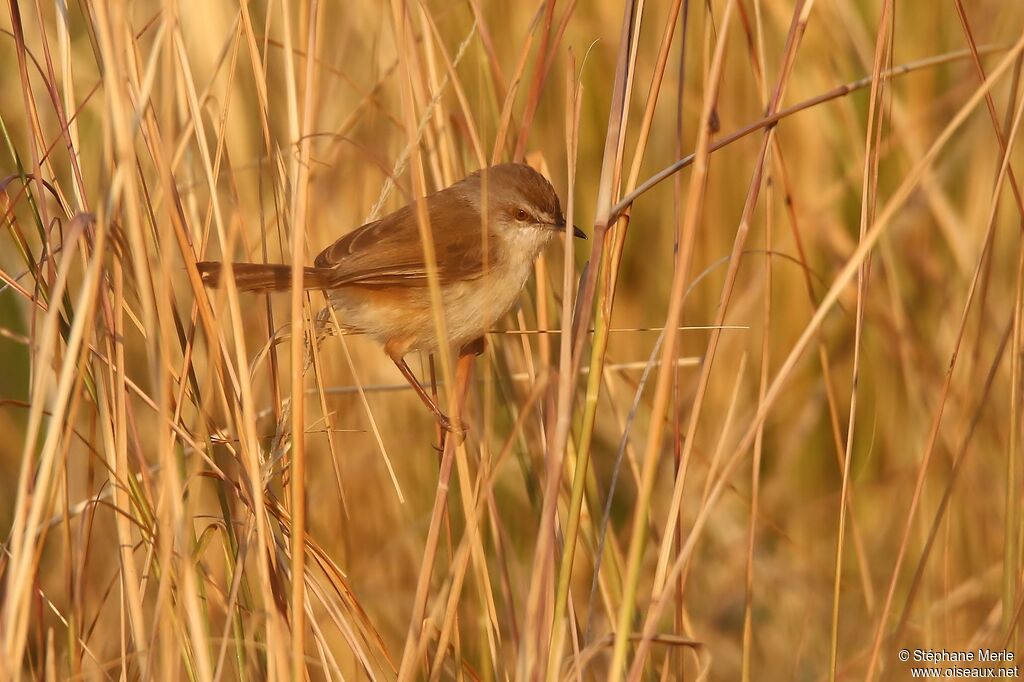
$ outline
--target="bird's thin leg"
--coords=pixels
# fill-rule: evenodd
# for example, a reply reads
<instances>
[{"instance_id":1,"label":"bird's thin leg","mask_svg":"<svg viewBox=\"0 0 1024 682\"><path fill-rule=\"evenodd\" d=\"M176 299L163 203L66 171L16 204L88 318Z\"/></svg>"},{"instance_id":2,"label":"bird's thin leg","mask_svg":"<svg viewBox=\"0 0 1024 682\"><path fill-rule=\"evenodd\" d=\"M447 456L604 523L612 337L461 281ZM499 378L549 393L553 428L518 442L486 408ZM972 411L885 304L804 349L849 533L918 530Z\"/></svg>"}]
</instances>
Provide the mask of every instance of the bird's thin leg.
<instances>
[{"instance_id":1,"label":"bird's thin leg","mask_svg":"<svg viewBox=\"0 0 1024 682\"><path fill-rule=\"evenodd\" d=\"M462 347L459 353L460 357L468 355L473 355L478 356L483 354L486 348L485 338L481 336Z\"/></svg>"},{"instance_id":2,"label":"bird's thin leg","mask_svg":"<svg viewBox=\"0 0 1024 682\"><path fill-rule=\"evenodd\" d=\"M419 381L406 362L402 357L393 357L391 358L403 376L411 386L424 404L434 414L442 428L446 431L451 431L455 430L451 421L441 410L437 404Z\"/></svg>"}]
</instances>

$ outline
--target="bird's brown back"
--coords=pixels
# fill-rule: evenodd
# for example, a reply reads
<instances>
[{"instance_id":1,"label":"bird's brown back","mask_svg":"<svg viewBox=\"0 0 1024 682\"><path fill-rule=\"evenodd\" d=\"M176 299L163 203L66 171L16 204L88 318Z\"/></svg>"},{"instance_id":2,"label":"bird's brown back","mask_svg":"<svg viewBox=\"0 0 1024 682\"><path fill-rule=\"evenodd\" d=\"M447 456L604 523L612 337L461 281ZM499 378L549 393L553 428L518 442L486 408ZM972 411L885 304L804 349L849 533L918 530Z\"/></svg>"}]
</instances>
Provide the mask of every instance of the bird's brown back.
<instances>
[{"instance_id":1,"label":"bird's brown back","mask_svg":"<svg viewBox=\"0 0 1024 682\"><path fill-rule=\"evenodd\" d=\"M329 268L335 271L334 285L391 286L427 286L427 269L414 202L374 222L365 225L342 237L321 252L314 261L317 268ZM455 185L428 197L426 202L429 227L433 240L439 281L443 283L477 279L484 273L485 234L483 221L478 211ZM487 259L494 263L498 241L486 238Z\"/></svg>"},{"instance_id":2,"label":"bird's brown back","mask_svg":"<svg viewBox=\"0 0 1024 682\"><path fill-rule=\"evenodd\" d=\"M493 232L498 224L513 225L515 212L525 205L555 216L562 216L558 197L548 180L527 165L507 163L478 171L449 187L424 198L434 247L439 281L444 283L476 280L487 268L500 260L503 241ZM427 271L417 215L417 203L413 202L381 219L363 226L342 237L321 252L315 260L315 267L333 269L332 286L354 285L371 286L427 286Z\"/></svg>"}]
</instances>

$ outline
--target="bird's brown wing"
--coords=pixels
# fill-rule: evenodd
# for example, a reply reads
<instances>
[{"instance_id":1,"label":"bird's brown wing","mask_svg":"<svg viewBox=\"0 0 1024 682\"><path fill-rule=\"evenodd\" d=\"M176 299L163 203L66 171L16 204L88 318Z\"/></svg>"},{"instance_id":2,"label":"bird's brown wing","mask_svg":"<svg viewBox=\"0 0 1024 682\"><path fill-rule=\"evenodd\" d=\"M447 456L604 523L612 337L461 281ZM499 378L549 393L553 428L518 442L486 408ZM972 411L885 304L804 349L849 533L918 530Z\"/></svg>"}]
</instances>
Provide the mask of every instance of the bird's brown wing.
<instances>
[{"instance_id":1,"label":"bird's brown wing","mask_svg":"<svg viewBox=\"0 0 1024 682\"><path fill-rule=\"evenodd\" d=\"M365 225L342 237L320 253L314 261L317 268L332 268L336 272L332 285L395 286L426 286L427 272L414 203L379 220ZM484 271L484 242L478 212L455 192L442 191L428 198L428 212L435 250L438 278L441 283L477 279ZM490 239L488 260L494 262L493 250L498 245Z\"/></svg>"}]
</instances>

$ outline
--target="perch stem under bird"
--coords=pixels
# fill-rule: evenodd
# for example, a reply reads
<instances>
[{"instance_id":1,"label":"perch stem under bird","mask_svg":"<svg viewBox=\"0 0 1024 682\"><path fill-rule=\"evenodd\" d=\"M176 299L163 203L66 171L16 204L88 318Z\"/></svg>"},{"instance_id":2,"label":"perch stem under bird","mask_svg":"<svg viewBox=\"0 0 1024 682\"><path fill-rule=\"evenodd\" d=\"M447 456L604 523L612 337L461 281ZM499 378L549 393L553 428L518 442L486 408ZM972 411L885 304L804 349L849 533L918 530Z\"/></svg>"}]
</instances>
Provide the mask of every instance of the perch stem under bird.
<instances>
[{"instance_id":1,"label":"perch stem under bird","mask_svg":"<svg viewBox=\"0 0 1024 682\"><path fill-rule=\"evenodd\" d=\"M516 301L540 252L567 226L557 194L546 178L526 164L509 163L483 168L447 188L423 198L433 242L447 344L463 352L481 352L483 335ZM412 351L434 352L442 346L433 317L433 304L418 219L415 202L339 238L317 256L312 267L303 268L303 288L325 290L345 329L364 333L376 339L445 431L462 430L446 416L406 363L405 356ZM290 265L233 263L230 270L238 291L261 292L290 290L292 270ZM203 282L212 288L222 285L224 262L206 261L197 263ZM576 237L586 238L578 227L570 226Z\"/></svg>"}]
</instances>

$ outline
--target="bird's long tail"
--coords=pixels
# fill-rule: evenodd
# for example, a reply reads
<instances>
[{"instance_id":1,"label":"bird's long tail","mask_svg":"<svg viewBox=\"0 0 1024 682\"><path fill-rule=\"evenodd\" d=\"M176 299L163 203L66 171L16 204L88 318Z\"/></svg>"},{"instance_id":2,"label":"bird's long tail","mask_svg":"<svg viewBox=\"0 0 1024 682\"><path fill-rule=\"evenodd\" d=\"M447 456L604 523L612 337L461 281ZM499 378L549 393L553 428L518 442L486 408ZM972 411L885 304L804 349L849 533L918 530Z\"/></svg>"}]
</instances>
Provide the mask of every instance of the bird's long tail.
<instances>
[{"instance_id":1,"label":"bird's long tail","mask_svg":"<svg viewBox=\"0 0 1024 682\"><path fill-rule=\"evenodd\" d=\"M247 292L284 291L291 289L292 266L287 265L247 263L232 263L232 270L235 283L239 291ZM225 268L223 262L211 261L196 263L203 282L207 287L216 288L221 286ZM305 267L302 281L304 289L321 289L329 286L333 270L327 268Z\"/></svg>"}]
</instances>

